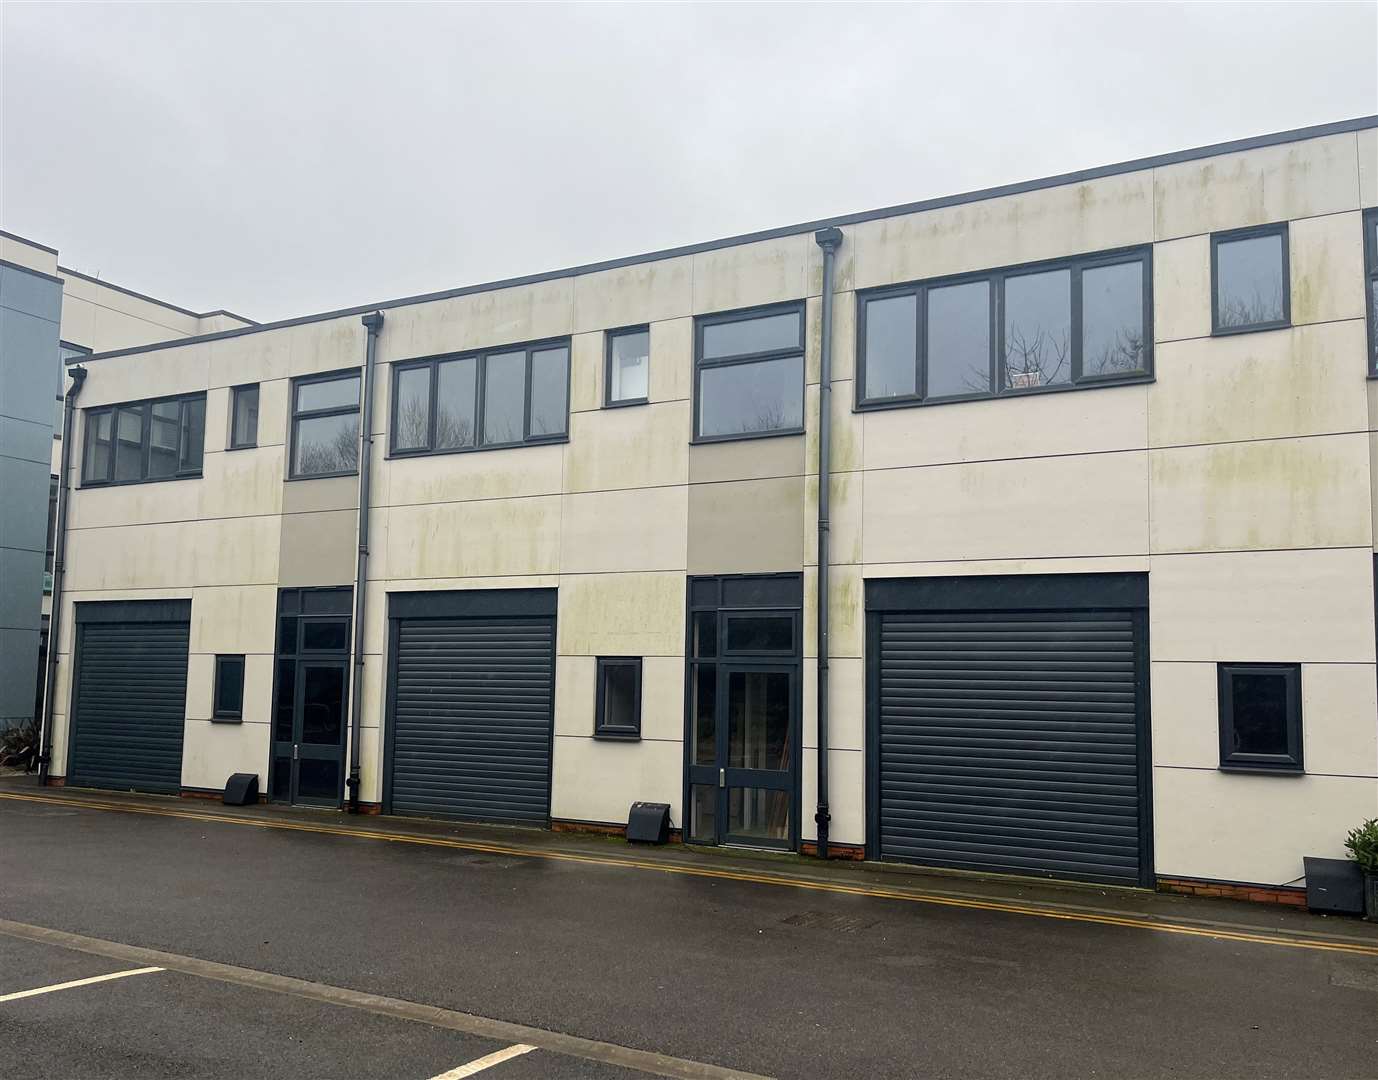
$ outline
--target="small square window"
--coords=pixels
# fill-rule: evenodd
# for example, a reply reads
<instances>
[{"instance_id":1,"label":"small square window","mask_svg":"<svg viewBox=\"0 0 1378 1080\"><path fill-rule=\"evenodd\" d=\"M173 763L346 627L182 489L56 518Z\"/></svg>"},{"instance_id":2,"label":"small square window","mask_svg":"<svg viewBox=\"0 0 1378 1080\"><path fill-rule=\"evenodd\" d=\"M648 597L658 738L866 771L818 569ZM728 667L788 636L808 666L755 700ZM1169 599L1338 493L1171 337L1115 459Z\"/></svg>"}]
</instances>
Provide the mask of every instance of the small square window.
<instances>
[{"instance_id":1,"label":"small square window","mask_svg":"<svg viewBox=\"0 0 1378 1080\"><path fill-rule=\"evenodd\" d=\"M242 720L242 714L245 659L243 655L217 655L215 659L213 710L213 720L223 722L238 722Z\"/></svg>"},{"instance_id":2,"label":"small square window","mask_svg":"<svg viewBox=\"0 0 1378 1080\"><path fill-rule=\"evenodd\" d=\"M597 661L597 686L594 736L598 738L632 740L639 740L641 732L641 684L642 662L641 657L600 657Z\"/></svg>"},{"instance_id":3,"label":"small square window","mask_svg":"<svg viewBox=\"0 0 1378 1080\"><path fill-rule=\"evenodd\" d=\"M1287 224L1275 225L1212 235L1212 328L1215 335L1282 328L1290 325L1290 287Z\"/></svg>"},{"instance_id":4,"label":"small square window","mask_svg":"<svg viewBox=\"0 0 1378 1080\"><path fill-rule=\"evenodd\" d=\"M259 384L234 387L231 392L231 427L229 449L256 447L259 409Z\"/></svg>"},{"instance_id":5,"label":"small square window","mask_svg":"<svg viewBox=\"0 0 1378 1080\"><path fill-rule=\"evenodd\" d=\"M1220 769L1231 770L1301 773L1303 769L1301 692L1301 670L1299 664L1260 664L1226 663L1218 666Z\"/></svg>"},{"instance_id":6,"label":"small square window","mask_svg":"<svg viewBox=\"0 0 1378 1080\"><path fill-rule=\"evenodd\" d=\"M650 337L648 328L641 327L609 332L607 338L605 372L605 407L647 403L649 394L649 365Z\"/></svg>"}]
</instances>

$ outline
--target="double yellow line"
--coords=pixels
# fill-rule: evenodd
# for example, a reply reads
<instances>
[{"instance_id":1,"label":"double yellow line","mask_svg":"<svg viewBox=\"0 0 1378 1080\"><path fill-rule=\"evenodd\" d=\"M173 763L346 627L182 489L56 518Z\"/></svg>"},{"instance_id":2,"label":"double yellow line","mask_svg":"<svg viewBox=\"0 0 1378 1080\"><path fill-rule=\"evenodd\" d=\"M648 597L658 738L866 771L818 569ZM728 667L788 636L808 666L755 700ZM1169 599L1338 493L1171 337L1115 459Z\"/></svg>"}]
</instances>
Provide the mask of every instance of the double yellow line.
<instances>
[{"instance_id":1,"label":"double yellow line","mask_svg":"<svg viewBox=\"0 0 1378 1080\"><path fill-rule=\"evenodd\" d=\"M1365 956L1378 957L1378 941L1367 943L1179 923L1075 909L1063 909L998 900L945 895L803 878L780 874L754 873L724 868L683 865L628 857L610 857L469 840L423 836L337 826L202 813L188 810L112 804L75 798L0 792L0 799L44 803L110 812L141 814L223 824L303 832L463 850L473 852L657 872L950 907L1023 915L1064 921L1124 927L1219 940Z\"/></svg>"}]
</instances>

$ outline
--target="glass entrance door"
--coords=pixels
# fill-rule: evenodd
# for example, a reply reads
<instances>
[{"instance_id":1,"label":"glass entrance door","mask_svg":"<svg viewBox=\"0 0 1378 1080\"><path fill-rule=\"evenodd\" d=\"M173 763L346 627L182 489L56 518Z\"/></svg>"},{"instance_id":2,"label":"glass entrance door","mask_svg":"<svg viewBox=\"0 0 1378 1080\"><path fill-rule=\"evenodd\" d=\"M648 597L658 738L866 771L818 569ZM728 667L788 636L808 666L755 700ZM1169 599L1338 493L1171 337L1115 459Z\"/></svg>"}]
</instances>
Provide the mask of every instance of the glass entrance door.
<instances>
[{"instance_id":1,"label":"glass entrance door","mask_svg":"<svg viewBox=\"0 0 1378 1080\"><path fill-rule=\"evenodd\" d=\"M280 597L270 791L273 801L307 805L337 807L341 804L346 740L349 681L348 655L350 642L349 589L283 590Z\"/></svg>"},{"instance_id":2,"label":"glass entrance door","mask_svg":"<svg viewBox=\"0 0 1378 1080\"><path fill-rule=\"evenodd\" d=\"M696 578L692 586L704 599L691 609L687 716L685 837L690 842L790 849L797 843L796 806L800 711L799 612L791 610L738 610L720 605L719 596L731 599L730 579L712 580L713 591L701 588L710 583Z\"/></svg>"}]
</instances>

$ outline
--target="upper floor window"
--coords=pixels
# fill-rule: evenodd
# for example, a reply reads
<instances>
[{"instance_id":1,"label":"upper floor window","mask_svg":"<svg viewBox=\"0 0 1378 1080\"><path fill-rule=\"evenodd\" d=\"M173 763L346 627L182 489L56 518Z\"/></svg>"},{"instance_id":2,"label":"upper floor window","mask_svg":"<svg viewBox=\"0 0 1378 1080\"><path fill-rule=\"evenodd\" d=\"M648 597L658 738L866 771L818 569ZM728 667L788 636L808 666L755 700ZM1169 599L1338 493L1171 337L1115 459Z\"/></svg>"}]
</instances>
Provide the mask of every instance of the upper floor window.
<instances>
[{"instance_id":1,"label":"upper floor window","mask_svg":"<svg viewBox=\"0 0 1378 1080\"><path fill-rule=\"evenodd\" d=\"M231 388L231 426L229 444L229 450L253 447L257 445L258 416L259 412L259 384L251 384Z\"/></svg>"},{"instance_id":2,"label":"upper floor window","mask_svg":"<svg viewBox=\"0 0 1378 1080\"><path fill-rule=\"evenodd\" d=\"M695 373L695 441L707 441L803 432L804 368L804 308L802 302L776 308L701 317L696 323Z\"/></svg>"},{"instance_id":3,"label":"upper floor window","mask_svg":"<svg viewBox=\"0 0 1378 1080\"><path fill-rule=\"evenodd\" d=\"M1363 221L1365 261L1367 278L1366 295L1369 331L1368 335L1370 368L1371 374L1378 378L1378 208L1366 210Z\"/></svg>"},{"instance_id":4,"label":"upper floor window","mask_svg":"<svg viewBox=\"0 0 1378 1080\"><path fill-rule=\"evenodd\" d=\"M1066 388L1148 378L1151 373L1152 308L1150 252L1137 248L875 290L860 298L857 403L861 407L973 399L1007 393Z\"/></svg>"},{"instance_id":5,"label":"upper floor window","mask_svg":"<svg viewBox=\"0 0 1378 1080\"><path fill-rule=\"evenodd\" d=\"M1283 223L1213 234L1211 238L1212 278L1212 332L1217 335L1280 328L1290 325L1290 287L1287 224Z\"/></svg>"},{"instance_id":6,"label":"upper floor window","mask_svg":"<svg viewBox=\"0 0 1378 1080\"><path fill-rule=\"evenodd\" d=\"M567 340L505 347L474 353L393 364L391 447L394 454L431 453L484 449L563 440L568 431L569 346Z\"/></svg>"},{"instance_id":7,"label":"upper floor window","mask_svg":"<svg viewBox=\"0 0 1378 1080\"><path fill-rule=\"evenodd\" d=\"M294 379L292 389L290 477L295 478L346 475L357 471L359 446L360 377L356 369L344 372Z\"/></svg>"},{"instance_id":8,"label":"upper floor window","mask_svg":"<svg viewBox=\"0 0 1378 1080\"><path fill-rule=\"evenodd\" d=\"M53 432L54 438L61 438L63 434L64 400L67 381L67 366L71 360L90 355L92 349L62 341L60 345L60 368L56 401L56 408Z\"/></svg>"},{"instance_id":9,"label":"upper floor window","mask_svg":"<svg viewBox=\"0 0 1378 1080\"><path fill-rule=\"evenodd\" d=\"M85 410L86 433L82 469L82 486L143 482L201 476L204 450L205 396L204 392L185 396L127 403Z\"/></svg>"},{"instance_id":10,"label":"upper floor window","mask_svg":"<svg viewBox=\"0 0 1378 1080\"><path fill-rule=\"evenodd\" d=\"M649 396L649 364L650 342L649 327L643 327L609 331L606 336L605 388L605 407L646 403Z\"/></svg>"}]
</instances>

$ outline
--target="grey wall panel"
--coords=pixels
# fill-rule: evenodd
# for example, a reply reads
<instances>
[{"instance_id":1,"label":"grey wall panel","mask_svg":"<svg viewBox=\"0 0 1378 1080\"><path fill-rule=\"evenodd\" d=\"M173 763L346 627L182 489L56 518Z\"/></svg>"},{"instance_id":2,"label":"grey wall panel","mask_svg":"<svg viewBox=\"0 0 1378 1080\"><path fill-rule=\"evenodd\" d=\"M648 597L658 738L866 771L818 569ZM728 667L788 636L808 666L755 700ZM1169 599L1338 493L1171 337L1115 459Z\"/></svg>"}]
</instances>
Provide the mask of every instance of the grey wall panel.
<instances>
[{"instance_id":1,"label":"grey wall panel","mask_svg":"<svg viewBox=\"0 0 1378 1080\"><path fill-rule=\"evenodd\" d=\"M357 545L357 510L285 514L281 517L279 583L281 587L337 586L353 582L356 571Z\"/></svg>"},{"instance_id":2,"label":"grey wall panel","mask_svg":"<svg viewBox=\"0 0 1378 1080\"><path fill-rule=\"evenodd\" d=\"M72 729L68 776L72 785L157 792L180 791L189 641L189 622L116 623L83 621L78 623Z\"/></svg>"},{"instance_id":3,"label":"grey wall panel","mask_svg":"<svg viewBox=\"0 0 1378 1080\"><path fill-rule=\"evenodd\" d=\"M0 265L0 306L31 315L50 322L60 322L63 295L61 282L48 275L30 272L13 265Z\"/></svg>"},{"instance_id":4,"label":"grey wall panel","mask_svg":"<svg viewBox=\"0 0 1378 1080\"><path fill-rule=\"evenodd\" d=\"M545 824L548 820L554 701L554 619L549 617L404 619L396 621L389 742L389 786L386 799L392 812L482 820Z\"/></svg>"},{"instance_id":5,"label":"grey wall panel","mask_svg":"<svg viewBox=\"0 0 1378 1080\"><path fill-rule=\"evenodd\" d=\"M39 626L42 590L34 587L34 582L42 582L44 574L45 552L0 547L0 626L10 629L37 630Z\"/></svg>"},{"instance_id":6,"label":"grey wall panel","mask_svg":"<svg viewBox=\"0 0 1378 1080\"><path fill-rule=\"evenodd\" d=\"M1140 780L1138 640L1132 612L888 612L880 617L878 711L879 846L881 857L923 864L1129 884L1141 881L1140 831L1144 812Z\"/></svg>"},{"instance_id":7,"label":"grey wall panel","mask_svg":"<svg viewBox=\"0 0 1378 1080\"><path fill-rule=\"evenodd\" d=\"M54 399L53 414L45 421L20 420L8 417L0 417L0 457L9 457L39 464L46 469L50 469L52 464L54 422L58 404Z\"/></svg>"},{"instance_id":8,"label":"grey wall panel","mask_svg":"<svg viewBox=\"0 0 1378 1080\"><path fill-rule=\"evenodd\" d=\"M0 415L34 422L51 424L55 417L60 363L58 323L0 306Z\"/></svg>"}]
</instances>

